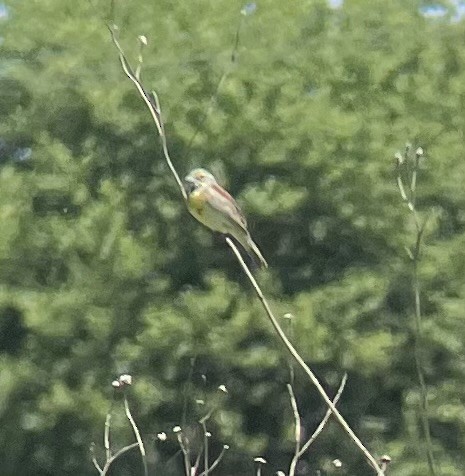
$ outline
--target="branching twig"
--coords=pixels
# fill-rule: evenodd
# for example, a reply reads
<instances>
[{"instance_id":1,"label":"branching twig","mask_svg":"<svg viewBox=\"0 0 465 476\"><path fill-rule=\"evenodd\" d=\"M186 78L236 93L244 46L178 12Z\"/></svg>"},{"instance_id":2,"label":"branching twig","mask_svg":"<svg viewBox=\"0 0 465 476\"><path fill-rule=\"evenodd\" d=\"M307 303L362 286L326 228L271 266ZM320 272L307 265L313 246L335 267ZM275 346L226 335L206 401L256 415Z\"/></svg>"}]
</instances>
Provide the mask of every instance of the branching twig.
<instances>
[{"instance_id":1,"label":"branching twig","mask_svg":"<svg viewBox=\"0 0 465 476\"><path fill-rule=\"evenodd\" d=\"M229 449L229 446L227 445L223 445L223 447L220 453L216 459L214 460L209 469L209 471L213 471L219 464L224 456L225 452ZM198 476L205 476L208 474L204 471Z\"/></svg>"},{"instance_id":2,"label":"branching twig","mask_svg":"<svg viewBox=\"0 0 465 476\"><path fill-rule=\"evenodd\" d=\"M288 384L288 389L295 422L295 451L290 465L289 476L294 476L298 461L313 443L322 431L327 423L332 413L331 409L328 408L321 422L311 436L303 446L300 446L301 432L300 416L292 386ZM337 404L344 389L347 379L347 374L344 374L338 390L333 400L333 405Z\"/></svg>"},{"instance_id":3,"label":"branching twig","mask_svg":"<svg viewBox=\"0 0 465 476\"><path fill-rule=\"evenodd\" d=\"M332 413L331 409L328 408L324 417L316 429L307 442L303 445L298 454L299 459L303 455L319 435L325 426L329 419ZM333 400L334 405L337 404L341 396L347 381L347 374L344 374L343 378L340 385L336 395Z\"/></svg>"},{"instance_id":4,"label":"branching twig","mask_svg":"<svg viewBox=\"0 0 465 476\"><path fill-rule=\"evenodd\" d=\"M129 450L138 446L138 443L133 443L124 447L119 450L113 455L111 455L111 450L107 444L109 441L109 433L111 420L110 411L107 415L105 425L105 436L104 436L106 455L106 460L103 469L99 464L96 457L95 452L95 445L93 442L90 448L91 455L91 459L94 466L97 470L100 476L106 476L112 463L119 457Z\"/></svg>"},{"instance_id":5,"label":"branching twig","mask_svg":"<svg viewBox=\"0 0 465 476\"><path fill-rule=\"evenodd\" d=\"M163 121L162 121L160 105L156 93L152 92L151 94L147 92L139 78L140 74L136 74L132 69L120 45L116 36L116 26L112 25L108 25L112 40L119 53L119 57L123 71L136 87L141 97L147 106L151 114L153 120L157 128L158 133L161 139L164 156L168 166L176 181L184 200L187 198L186 193L181 180L171 160L167 145Z\"/></svg>"},{"instance_id":6,"label":"branching twig","mask_svg":"<svg viewBox=\"0 0 465 476\"><path fill-rule=\"evenodd\" d=\"M193 475L196 475L199 469L200 465L200 461L203 454L203 446L198 453L198 454L195 461L194 466L193 466L191 471Z\"/></svg>"},{"instance_id":7,"label":"branching twig","mask_svg":"<svg viewBox=\"0 0 465 476\"><path fill-rule=\"evenodd\" d=\"M115 460L120 456L131 449L137 447L139 443L133 443L131 444L126 446L117 451L116 453L107 460L103 469L101 473L101 476L105 476L114 460Z\"/></svg>"},{"instance_id":8,"label":"branching twig","mask_svg":"<svg viewBox=\"0 0 465 476\"><path fill-rule=\"evenodd\" d=\"M288 339L273 314L261 290L252 274L240 255L236 247L230 238L226 238L227 243L232 249L242 268L252 284L258 297L279 337L287 349L307 375L315 386L328 407L333 413L345 431L363 453L367 459L376 471L379 476L385 475L376 460L366 448L347 423L328 396L312 371L304 361ZM156 94L149 95L139 79L135 76L115 35L115 27L109 27L113 43L118 51L120 60L123 70L128 77L135 85L140 95L148 107L161 139L165 158L169 168L175 178L181 192L183 199L186 200L186 193L178 174L172 162L168 152L165 133L161 115L160 106Z\"/></svg>"},{"instance_id":9,"label":"branching twig","mask_svg":"<svg viewBox=\"0 0 465 476\"><path fill-rule=\"evenodd\" d=\"M349 436L363 453L367 459L380 476L384 474L375 458L371 454L356 435L332 402L317 378L311 369L305 362L286 336L273 313L262 291L254 277L242 258L237 248L229 237L225 239L231 248L252 285L268 317L280 339L299 365L304 371L310 379L327 405L343 428Z\"/></svg>"},{"instance_id":10,"label":"branching twig","mask_svg":"<svg viewBox=\"0 0 465 476\"><path fill-rule=\"evenodd\" d=\"M192 467L190 459L190 453L189 448L185 445L181 428L177 427L176 427L174 431L176 432L177 440L183 454L184 467L185 473L186 476L192 476Z\"/></svg>"},{"instance_id":11,"label":"branching twig","mask_svg":"<svg viewBox=\"0 0 465 476\"><path fill-rule=\"evenodd\" d=\"M93 464L101 476L103 474L102 469L99 464L96 458L95 451L95 443L92 443L90 446L91 460Z\"/></svg>"},{"instance_id":12,"label":"branching twig","mask_svg":"<svg viewBox=\"0 0 465 476\"><path fill-rule=\"evenodd\" d=\"M131 413L126 395L124 395L124 406L126 415L133 429L134 434L136 438L142 458L144 469L144 476L148 476L148 471L146 455L145 448L142 440L137 426L133 418Z\"/></svg>"}]
</instances>

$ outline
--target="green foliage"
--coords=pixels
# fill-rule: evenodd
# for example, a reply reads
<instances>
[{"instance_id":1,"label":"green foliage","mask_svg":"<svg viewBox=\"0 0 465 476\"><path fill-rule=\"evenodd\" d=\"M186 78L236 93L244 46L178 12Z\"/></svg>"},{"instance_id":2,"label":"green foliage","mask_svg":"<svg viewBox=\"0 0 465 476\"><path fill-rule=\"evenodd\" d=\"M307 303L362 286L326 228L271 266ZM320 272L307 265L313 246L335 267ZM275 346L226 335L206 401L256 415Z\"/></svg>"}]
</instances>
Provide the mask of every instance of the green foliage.
<instances>
[{"instance_id":1,"label":"green foliage","mask_svg":"<svg viewBox=\"0 0 465 476\"><path fill-rule=\"evenodd\" d=\"M146 34L149 43L144 52L143 79L160 96L171 154L182 175L195 165L210 168L240 201L271 270L260 279L277 315L293 315L282 324L330 393L334 393L345 370L350 377L339 407L364 442L377 456L387 452L393 459L392 474L414 476L427 470L418 412L419 392L413 357L413 301L410 263L403 249L416 237L411 218L396 189L393 153L408 140L424 147L427 157L418 178L418 207L421 213L433 210L420 263L424 327L423 357L429 393L434 452L442 475L461 475L465 464L464 369L465 229L465 171L463 157L465 83L464 20L421 15L422 2L346 0L341 8L332 9L323 1L301 1L292 6L269 0L259 2L255 14L240 17L240 2L140 2L116 2L115 15L124 49L137 60L137 35ZM217 407L210 421L212 455L226 442L231 448L217 474L252 474L254 456L263 455L270 463L269 473L286 469L293 451L292 416L285 384L289 381L288 361L243 274L222 239L214 236L190 218L164 162L155 130L141 100L123 74L104 22L110 11L110 1L47 0L39 2L7 0L0 41L0 378L0 457L3 475L96 474L87 451L92 440L101 443L105 417L112 400L111 380L124 371L135 376L129 399L146 444L154 474L183 474L172 427L181 424L191 432L194 449L202 443L196 422L210 408ZM331 422L303 462L302 474L313 474L335 458L342 459L345 474L367 474L370 468L336 425ZM311 433L324 415L324 406L301 372L296 372L295 391L307 433ZM134 441L117 395L113 422L115 447ZM137 452L125 454L113 474L142 474ZM240 39L234 62L230 59L239 24ZM162 430L170 435L163 445L154 436ZM217 387L225 384L229 394L220 396ZM210 100L226 71L215 100Z\"/></svg>"}]
</instances>

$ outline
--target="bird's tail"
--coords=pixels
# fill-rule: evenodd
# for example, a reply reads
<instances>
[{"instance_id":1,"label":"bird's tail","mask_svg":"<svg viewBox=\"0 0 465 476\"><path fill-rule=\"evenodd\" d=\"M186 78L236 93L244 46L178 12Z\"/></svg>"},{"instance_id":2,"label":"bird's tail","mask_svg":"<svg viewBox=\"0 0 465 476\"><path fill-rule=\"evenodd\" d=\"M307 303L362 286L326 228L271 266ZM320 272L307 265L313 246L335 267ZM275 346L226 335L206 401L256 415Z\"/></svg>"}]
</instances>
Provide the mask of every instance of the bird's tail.
<instances>
[{"instance_id":1,"label":"bird's tail","mask_svg":"<svg viewBox=\"0 0 465 476\"><path fill-rule=\"evenodd\" d=\"M241 244L245 250L253 260L257 264L261 267L268 268L267 262L260 251L258 247L254 242L248 233L244 240L240 240Z\"/></svg>"}]
</instances>

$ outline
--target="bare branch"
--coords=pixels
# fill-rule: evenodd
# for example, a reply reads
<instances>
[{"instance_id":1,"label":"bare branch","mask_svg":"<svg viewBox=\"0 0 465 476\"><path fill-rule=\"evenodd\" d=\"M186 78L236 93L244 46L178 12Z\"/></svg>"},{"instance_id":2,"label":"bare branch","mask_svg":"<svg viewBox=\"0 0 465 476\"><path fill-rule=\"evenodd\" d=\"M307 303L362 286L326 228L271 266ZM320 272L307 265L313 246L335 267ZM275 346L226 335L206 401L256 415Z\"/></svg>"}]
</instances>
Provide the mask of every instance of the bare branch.
<instances>
[{"instance_id":1,"label":"bare branch","mask_svg":"<svg viewBox=\"0 0 465 476\"><path fill-rule=\"evenodd\" d=\"M218 465L221 461L225 453L229 448L229 446L224 444L222 450L219 455L214 461L211 466L210 465L209 471L213 471ZM204 472L200 473L200 475L198 476L206 476L205 470Z\"/></svg>"},{"instance_id":2,"label":"bare branch","mask_svg":"<svg viewBox=\"0 0 465 476\"><path fill-rule=\"evenodd\" d=\"M157 128L158 133L161 139L164 156L168 166L176 181L183 197L186 201L187 196L181 180L171 160L168 149L165 135L164 126L162 119L160 106L156 94L150 95L144 87L138 76L140 76L140 71L136 74L132 69L120 45L116 36L116 27L114 26L108 25L112 40L118 51L121 64L123 70L127 76L134 84L149 110L153 120Z\"/></svg>"},{"instance_id":3,"label":"bare branch","mask_svg":"<svg viewBox=\"0 0 465 476\"><path fill-rule=\"evenodd\" d=\"M186 476L192 476L192 467L190 459L189 450L189 448L185 445L181 429L177 432L177 437L179 445L183 454L184 465L185 473Z\"/></svg>"},{"instance_id":4,"label":"bare branch","mask_svg":"<svg viewBox=\"0 0 465 476\"><path fill-rule=\"evenodd\" d=\"M90 447L91 459L93 464L101 476L104 474L96 458L95 451L95 443L92 443Z\"/></svg>"},{"instance_id":5,"label":"bare branch","mask_svg":"<svg viewBox=\"0 0 465 476\"><path fill-rule=\"evenodd\" d=\"M299 457L301 457L313 443L319 435L325 426L329 419L332 413L331 409L328 408L325 415L323 419L320 423L317 428L309 439L302 447L299 453ZM333 401L334 405L336 405L340 398L344 389L345 385L347 381L347 374L344 374L343 378L340 385L337 393Z\"/></svg>"},{"instance_id":6,"label":"bare branch","mask_svg":"<svg viewBox=\"0 0 465 476\"><path fill-rule=\"evenodd\" d=\"M131 449L137 447L138 443L137 442L126 446L117 451L110 459L106 461L105 465L101 474L102 476L106 475L111 464L119 457Z\"/></svg>"},{"instance_id":7,"label":"bare branch","mask_svg":"<svg viewBox=\"0 0 465 476\"><path fill-rule=\"evenodd\" d=\"M292 459L289 472L289 476L294 476L298 461L313 443L322 431L327 423L332 413L331 409L328 408L324 417L314 432L306 443L300 448L300 417L298 413L294 394L290 385L288 385L288 389L291 396L291 402L296 422L296 448L293 459ZM336 405L344 389L347 379L347 374L344 375L335 397L332 404ZM298 421L299 427L299 432L297 432L297 417L299 417Z\"/></svg>"},{"instance_id":8,"label":"bare branch","mask_svg":"<svg viewBox=\"0 0 465 476\"><path fill-rule=\"evenodd\" d=\"M227 243L232 249L245 273L251 282L262 305L279 337L287 349L308 376L317 389L323 399L335 416L345 431L363 453L367 459L376 471L379 476L384 476L384 473L376 460L366 448L350 427L331 401L318 380L312 371L306 364L286 336L272 312L261 290L252 274L240 255L236 247L230 238L226 238ZM178 174L169 156L166 144L166 138L162 121L158 99L155 93L152 97L147 93L140 80L138 80L131 68L117 39L114 27L109 27L113 42L119 53L120 60L123 70L128 77L134 84L149 109L153 120L161 137L165 159L172 173L176 180L184 200L187 199L186 193ZM183 448L182 438L178 438L186 460L186 454ZM185 470L189 469L189 475L191 466L187 457L188 465Z\"/></svg>"},{"instance_id":9,"label":"bare branch","mask_svg":"<svg viewBox=\"0 0 465 476\"><path fill-rule=\"evenodd\" d=\"M124 396L124 402L125 412L128 419L131 424L134 433L139 447L143 463L144 469L144 476L148 476L148 471L146 455L145 448L142 440L137 426L131 414L126 394Z\"/></svg>"},{"instance_id":10,"label":"bare branch","mask_svg":"<svg viewBox=\"0 0 465 476\"><path fill-rule=\"evenodd\" d=\"M231 248L252 285L268 317L280 339L287 349L307 375L316 388L327 405L343 428L356 445L363 453L372 466L376 471L379 476L384 476L384 473L376 460L367 449L353 431L328 396L317 378L313 372L305 362L286 336L273 313L267 301L264 296L262 291L254 277L242 258L237 248L229 237L225 239Z\"/></svg>"}]
</instances>

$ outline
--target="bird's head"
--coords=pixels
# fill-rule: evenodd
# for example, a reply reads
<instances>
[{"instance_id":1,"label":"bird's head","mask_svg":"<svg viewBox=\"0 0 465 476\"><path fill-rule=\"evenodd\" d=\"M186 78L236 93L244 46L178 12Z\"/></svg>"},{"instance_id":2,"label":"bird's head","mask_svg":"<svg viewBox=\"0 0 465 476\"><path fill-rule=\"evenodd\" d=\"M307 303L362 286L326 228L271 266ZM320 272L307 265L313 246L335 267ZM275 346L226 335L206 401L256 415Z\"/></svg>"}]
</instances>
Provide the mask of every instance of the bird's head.
<instances>
[{"instance_id":1,"label":"bird's head","mask_svg":"<svg viewBox=\"0 0 465 476\"><path fill-rule=\"evenodd\" d=\"M216 183L216 179L211 173L204 169L200 168L196 168L191 171L184 179L185 188L188 194L200 186L204 184L211 184Z\"/></svg>"}]
</instances>

